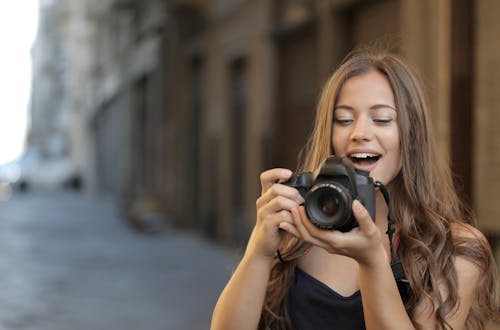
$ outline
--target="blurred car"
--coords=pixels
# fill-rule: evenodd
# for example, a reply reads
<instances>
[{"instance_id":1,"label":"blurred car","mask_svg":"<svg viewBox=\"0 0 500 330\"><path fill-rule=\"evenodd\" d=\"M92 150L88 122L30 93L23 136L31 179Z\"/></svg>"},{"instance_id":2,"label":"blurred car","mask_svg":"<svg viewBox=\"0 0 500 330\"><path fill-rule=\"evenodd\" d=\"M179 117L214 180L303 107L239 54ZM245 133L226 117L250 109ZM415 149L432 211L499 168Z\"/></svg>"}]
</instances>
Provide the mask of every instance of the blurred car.
<instances>
[{"instance_id":1,"label":"blurred car","mask_svg":"<svg viewBox=\"0 0 500 330\"><path fill-rule=\"evenodd\" d=\"M71 188L77 190L81 189L82 185L81 175L73 161L67 157L58 157L44 158L35 150L29 150L17 159L5 164L0 167L0 182L8 184L15 190L23 192L32 189L48 189Z\"/></svg>"}]
</instances>

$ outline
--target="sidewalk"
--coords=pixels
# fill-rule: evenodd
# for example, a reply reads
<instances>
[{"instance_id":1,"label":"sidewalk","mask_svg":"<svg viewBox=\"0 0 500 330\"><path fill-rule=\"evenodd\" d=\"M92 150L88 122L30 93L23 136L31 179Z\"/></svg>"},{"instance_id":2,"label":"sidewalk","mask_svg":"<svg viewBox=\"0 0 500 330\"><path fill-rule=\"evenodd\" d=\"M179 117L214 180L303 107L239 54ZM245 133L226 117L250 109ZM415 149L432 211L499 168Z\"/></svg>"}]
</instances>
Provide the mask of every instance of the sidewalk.
<instances>
[{"instance_id":1,"label":"sidewalk","mask_svg":"<svg viewBox=\"0 0 500 330\"><path fill-rule=\"evenodd\" d=\"M19 196L8 202L0 202L0 291L2 295L0 302L0 329L67 330L107 330L111 329L130 330L197 330L208 329L212 310L218 296L229 277L239 258L236 252L217 245L194 233L175 231L155 236L144 235L132 231L115 213L111 205L72 194L51 193Z\"/></svg>"}]
</instances>

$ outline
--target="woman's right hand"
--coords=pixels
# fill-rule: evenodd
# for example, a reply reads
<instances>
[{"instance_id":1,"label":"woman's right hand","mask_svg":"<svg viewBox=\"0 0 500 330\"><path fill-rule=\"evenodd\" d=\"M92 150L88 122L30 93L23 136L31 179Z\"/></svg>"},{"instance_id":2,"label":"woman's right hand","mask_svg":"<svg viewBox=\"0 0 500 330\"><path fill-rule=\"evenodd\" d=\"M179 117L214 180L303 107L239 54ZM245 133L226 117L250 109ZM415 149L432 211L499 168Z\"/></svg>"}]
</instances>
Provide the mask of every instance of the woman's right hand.
<instances>
[{"instance_id":1,"label":"woman's right hand","mask_svg":"<svg viewBox=\"0 0 500 330\"><path fill-rule=\"evenodd\" d=\"M281 228L293 233L294 224L290 210L298 207L303 201L298 191L294 188L278 183L291 177L292 171L285 169L272 169L262 173L260 177L262 189L261 196L256 200L257 218L244 255L218 300L212 318L211 329L257 329L264 304L270 274L274 261L274 257L286 232L278 230Z\"/></svg>"},{"instance_id":2,"label":"woman's right hand","mask_svg":"<svg viewBox=\"0 0 500 330\"><path fill-rule=\"evenodd\" d=\"M260 176L262 191L261 195L256 202L257 217L255 226L253 230L247 247L246 254L252 256L272 260L280 244L285 232L279 230L280 228L295 234L296 232L291 213L292 209L297 207L305 201L296 189L277 182L284 181L291 177L292 171L280 168L276 168L263 172Z\"/></svg>"}]
</instances>

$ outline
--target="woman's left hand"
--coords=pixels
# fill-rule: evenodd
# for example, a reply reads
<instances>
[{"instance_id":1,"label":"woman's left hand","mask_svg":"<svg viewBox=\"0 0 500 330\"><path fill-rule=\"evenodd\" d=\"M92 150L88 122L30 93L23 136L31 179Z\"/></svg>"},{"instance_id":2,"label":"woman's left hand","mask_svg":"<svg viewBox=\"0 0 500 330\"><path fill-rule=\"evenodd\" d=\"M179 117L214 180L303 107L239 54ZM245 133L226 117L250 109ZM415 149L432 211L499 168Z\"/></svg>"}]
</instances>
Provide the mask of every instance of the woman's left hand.
<instances>
[{"instance_id":1,"label":"woman's left hand","mask_svg":"<svg viewBox=\"0 0 500 330\"><path fill-rule=\"evenodd\" d=\"M320 247L333 254L338 254L353 258L360 263L368 265L379 262L381 254L387 258L387 254L383 246L383 234L371 218L367 210L359 201L355 200L352 204L352 211L359 225L348 232L342 232L334 230L324 230L319 228L312 224L307 216L303 206L292 209L292 215L294 226L288 226L284 229L296 236L316 246Z\"/></svg>"}]
</instances>

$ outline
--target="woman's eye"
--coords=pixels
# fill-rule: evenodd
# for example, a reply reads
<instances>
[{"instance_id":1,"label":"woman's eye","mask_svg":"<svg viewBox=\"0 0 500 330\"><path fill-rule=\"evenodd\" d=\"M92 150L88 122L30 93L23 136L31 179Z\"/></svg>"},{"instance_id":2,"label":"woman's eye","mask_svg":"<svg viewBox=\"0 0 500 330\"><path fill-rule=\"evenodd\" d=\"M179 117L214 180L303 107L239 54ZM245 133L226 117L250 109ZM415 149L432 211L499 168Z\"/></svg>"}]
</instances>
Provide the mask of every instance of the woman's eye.
<instances>
[{"instance_id":1,"label":"woman's eye","mask_svg":"<svg viewBox=\"0 0 500 330\"><path fill-rule=\"evenodd\" d=\"M373 119L374 122L380 124L388 124L392 122L394 120L391 118L377 118Z\"/></svg>"},{"instance_id":2,"label":"woman's eye","mask_svg":"<svg viewBox=\"0 0 500 330\"><path fill-rule=\"evenodd\" d=\"M345 118L336 118L335 117L334 122L341 125L346 125L354 121L352 120L354 119L347 118L343 119Z\"/></svg>"}]
</instances>

